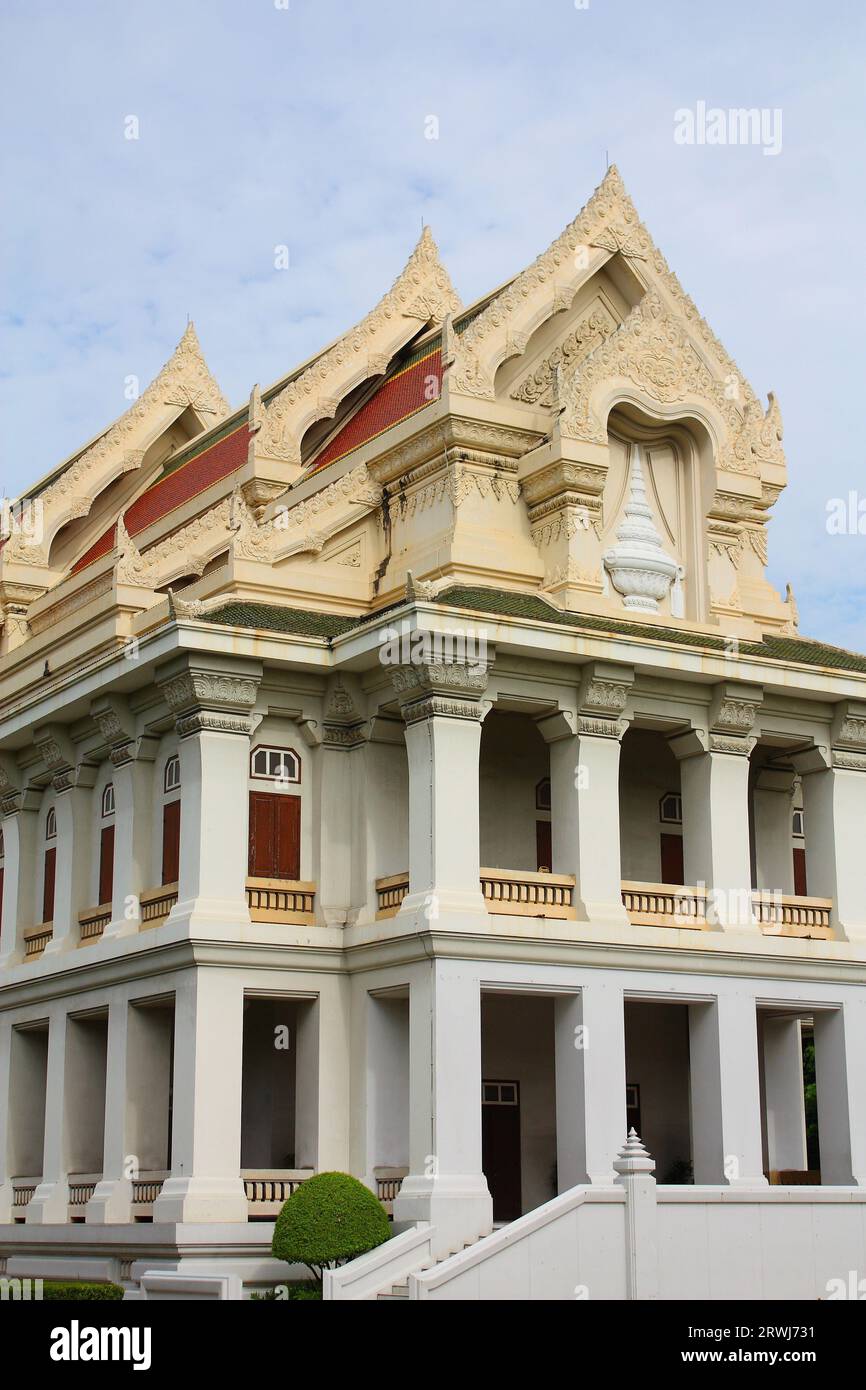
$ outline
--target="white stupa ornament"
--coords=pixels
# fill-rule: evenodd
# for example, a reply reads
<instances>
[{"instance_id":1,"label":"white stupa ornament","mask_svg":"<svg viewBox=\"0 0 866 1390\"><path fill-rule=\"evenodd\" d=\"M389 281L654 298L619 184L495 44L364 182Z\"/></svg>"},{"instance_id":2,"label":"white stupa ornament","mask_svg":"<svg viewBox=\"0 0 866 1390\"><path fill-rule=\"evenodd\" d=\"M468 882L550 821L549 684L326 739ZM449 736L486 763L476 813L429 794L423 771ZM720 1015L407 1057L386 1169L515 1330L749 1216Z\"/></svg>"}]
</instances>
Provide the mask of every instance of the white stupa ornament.
<instances>
[{"instance_id":1,"label":"white stupa ornament","mask_svg":"<svg viewBox=\"0 0 866 1390\"><path fill-rule=\"evenodd\" d=\"M634 444L630 472L630 490L623 521L617 530L617 544L604 553L603 562L614 588L622 595L625 608L649 612L658 612L660 603L671 589L671 614L675 617L683 617L682 582L685 572L678 562L664 551L646 495L639 445Z\"/></svg>"}]
</instances>

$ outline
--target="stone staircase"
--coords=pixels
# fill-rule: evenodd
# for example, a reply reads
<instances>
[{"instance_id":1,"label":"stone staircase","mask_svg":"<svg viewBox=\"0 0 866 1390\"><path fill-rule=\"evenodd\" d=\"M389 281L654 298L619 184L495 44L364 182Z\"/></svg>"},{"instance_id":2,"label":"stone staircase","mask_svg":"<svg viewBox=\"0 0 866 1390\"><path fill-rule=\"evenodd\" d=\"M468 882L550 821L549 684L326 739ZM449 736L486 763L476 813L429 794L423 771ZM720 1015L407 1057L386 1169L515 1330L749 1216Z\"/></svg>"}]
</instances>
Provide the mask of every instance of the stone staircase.
<instances>
[{"instance_id":1,"label":"stone staircase","mask_svg":"<svg viewBox=\"0 0 866 1390\"><path fill-rule=\"evenodd\" d=\"M409 1275L376 1295L376 1301L390 1301L409 1300ZM442 1255L438 1260L428 1260L418 1266L417 1272L433 1268L455 1255L476 1244L485 1237L477 1236L471 1240L467 1241Z\"/></svg>"}]
</instances>

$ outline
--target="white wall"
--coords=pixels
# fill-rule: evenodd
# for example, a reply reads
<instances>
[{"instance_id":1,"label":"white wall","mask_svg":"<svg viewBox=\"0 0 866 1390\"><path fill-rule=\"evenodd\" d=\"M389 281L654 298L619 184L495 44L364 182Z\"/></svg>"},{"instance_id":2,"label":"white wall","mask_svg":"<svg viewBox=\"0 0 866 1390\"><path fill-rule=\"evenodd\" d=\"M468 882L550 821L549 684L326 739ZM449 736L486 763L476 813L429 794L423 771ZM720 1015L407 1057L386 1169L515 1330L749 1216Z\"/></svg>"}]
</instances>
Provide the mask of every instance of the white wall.
<instances>
[{"instance_id":1,"label":"white wall","mask_svg":"<svg viewBox=\"0 0 866 1390\"><path fill-rule=\"evenodd\" d=\"M683 827L660 823L659 801L666 792L680 793L679 763L661 736L651 731L635 729L625 735L622 743L620 783L622 877L627 880L661 883L660 836L662 832L680 834Z\"/></svg>"},{"instance_id":2,"label":"white wall","mask_svg":"<svg viewBox=\"0 0 866 1390\"><path fill-rule=\"evenodd\" d=\"M671 1165L678 1159L691 1160L691 1142L689 1112L689 1037L688 1006L627 1000L625 1006L626 1066L627 1083L640 1085L641 1121L641 1139L655 1159L659 1180L666 1181Z\"/></svg>"},{"instance_id":3,"label":"white wall","mask_svg":"<svg viewBox=\"0 0 866 1390\"><path fill-rule=\"evenodd\" d=\"M535 871L537 867L536 820L549 819L549 813L536 811L536 785L551 774L547 746L533 722L524 715L492 711L485 719L482 728L480 764L480 833L481 863L483 867Z\"/></svg>"},{"instance_id":4,"label":"white wall","mask_svg":"<svg viewBox=\"0 0 866 1390\"><path fill-rule=\"evenodd\" d=\"M550 998L514 995L484 995L482 999L482 1071L484 1080L517 1080L520 1088L521 1186L523 1211L528 1211L551 1198L556 1192L556 1116L554 1042L554 1000Z\"/></svg>"}]
</instances>

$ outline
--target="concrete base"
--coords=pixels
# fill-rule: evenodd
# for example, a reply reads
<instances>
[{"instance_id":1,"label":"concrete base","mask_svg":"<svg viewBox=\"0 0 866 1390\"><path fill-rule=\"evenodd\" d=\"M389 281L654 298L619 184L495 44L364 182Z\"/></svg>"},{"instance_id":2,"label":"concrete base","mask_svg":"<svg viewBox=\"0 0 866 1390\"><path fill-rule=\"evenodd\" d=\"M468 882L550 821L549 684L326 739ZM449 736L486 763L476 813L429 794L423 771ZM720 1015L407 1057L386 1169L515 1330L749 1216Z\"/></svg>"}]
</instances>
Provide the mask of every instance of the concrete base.
<instances>
[{"instance_id":1,"label":"concrete base","mask_svg":"<svg viewBox=\"0 0 866 1390\"><path fill-rule=\"evenodd\" d=\"M421 1221L429 1223L435 1228L433 1252L437 1259L459 1250L466 1244L490 1232L493 1228L492 1200L483 1174L435 1176L409 1175L404 1180L393 1205L394 1227L398 1232Z\"/></svg>"},{"instance_id":2,"label":"concrete base","mask_svg":"<svg viewBox=\"0 0 866 1390\"><path fill-rule=\"evenodd\" d=\"M85 1209L85 1221L90 1224L129 1223L131 1219L132 1193L132 1182L127 1179L102 1179L97 1185Z\"/></svg>"},{"instance_id":3,"label":"concrete base","mask_svg":"<svg viewBox=\"0 0 866 1390\"><path fill-rule=\"evenodd\" d=\"M169 1177L164 1183L153 1209L154 1222L184 1223L193 1222L244 1222L247 1215L247 1203L242 1180L222 1179Z\"/></svg>"},{"instance_id":4,"label":"concrete base","mask_svg":"<svg viewBox=\"0 0 866 1390\"><path fill-rule=\"evenodd\" d=\"M27 1207L25 1220L27 1225L43 1225L66 1221L68 1208L68 1185L64 1180L54 1182L43 1182L38 1185Z\"/></svg>"}]
</instances>

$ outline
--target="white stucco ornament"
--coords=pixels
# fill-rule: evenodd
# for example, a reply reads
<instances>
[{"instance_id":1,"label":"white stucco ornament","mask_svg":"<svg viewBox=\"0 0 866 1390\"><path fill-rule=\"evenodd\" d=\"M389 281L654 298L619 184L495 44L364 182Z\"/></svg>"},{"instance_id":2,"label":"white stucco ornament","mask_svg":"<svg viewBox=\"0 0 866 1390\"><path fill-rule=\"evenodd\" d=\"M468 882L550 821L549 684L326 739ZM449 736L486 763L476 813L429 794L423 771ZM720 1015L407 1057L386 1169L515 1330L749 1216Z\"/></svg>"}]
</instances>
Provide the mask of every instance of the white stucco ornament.
<instances>
[{"instance_id":1,"label":"white stucco ornament","mask_svg":"<svg viewBox=\"0 0 866 1390\"><path fill-rule=\"evenodd\" d=\"M605 569L613 586L622 596L626 608L656 613L671 587L671 614L676 617L683 617L682 586L684 568L664 551L646 495L639 446L634 444L630 474L630 492L622 523L617 530L617 544L605 552L603 558Z\"/></svg>"}]
</instances>

